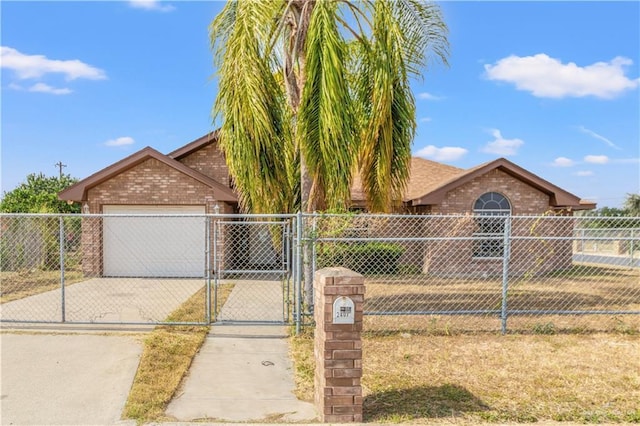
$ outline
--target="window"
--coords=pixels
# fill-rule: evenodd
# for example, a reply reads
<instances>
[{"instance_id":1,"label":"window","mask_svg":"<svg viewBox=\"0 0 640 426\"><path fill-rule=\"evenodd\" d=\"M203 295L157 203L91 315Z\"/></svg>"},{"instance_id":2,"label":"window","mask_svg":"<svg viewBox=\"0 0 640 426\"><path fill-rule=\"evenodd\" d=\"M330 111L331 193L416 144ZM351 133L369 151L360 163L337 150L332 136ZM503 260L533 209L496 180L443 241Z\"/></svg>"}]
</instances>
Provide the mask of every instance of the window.
<instances>
[{"instance_id":1,"label":"window","mask_svg":"<svg viewBox=\"0 0 640 426\"><path fill-rule=\"evenodd\" d=\"M501 258L504 253L504 239L503 241L506 220L511 213L511 207L509 201L501 194L494 192L488 192L479 197L476 201L473 209L478 227L478 231L473 235L479 238L475 242L473 256L479 258Z\"/></svg>"}]
</instances>

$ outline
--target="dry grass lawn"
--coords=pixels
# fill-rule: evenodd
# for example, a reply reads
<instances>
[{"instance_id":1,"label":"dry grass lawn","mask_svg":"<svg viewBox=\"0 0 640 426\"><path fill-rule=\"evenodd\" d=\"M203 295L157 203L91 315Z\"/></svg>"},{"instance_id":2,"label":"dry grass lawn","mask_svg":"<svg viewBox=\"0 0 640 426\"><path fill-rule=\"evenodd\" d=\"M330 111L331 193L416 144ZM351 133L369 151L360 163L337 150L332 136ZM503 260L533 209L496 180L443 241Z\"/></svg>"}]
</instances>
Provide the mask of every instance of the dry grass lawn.
<instances>
[{"instance_id":1,"label":"dry grass lawn","mask_svg":"<svg viewBox=\"0 0 640 426\"><path fill-rule=\"evenodd\" d=\"M568 421L582 423L640 423L640 337L620 334L564 335L525 335L509 336L481 335L433 336L402 334L383 337L368 337L363 340L363 369L364 415L367 422L455 423ZM312 395L313 371L312 340L308 335L293 339L293 355L296 361L299 396L308 400Z\"/></svg>"},{"instance_id":2,"label":"dry grass lawn","mask_svg":"<svg viewBox=\"0 0 640 426\"><path fill-rule=\"evenodd\" d=\"M4 303L60 288L60 270L52 270L48 271L35 269L37 270L10 271L12 272L4 271L0 272L0 303ZM72 285L85 279L81 271L73 269L65 270L65 285Z\"/></svg>"},{"instance_id":3,"label":"dry grass lawn","mask_svg":"<svg viewBox=\"0 0 640 426\"><path fill-rule=\"evenodd\" d=\"M451 312L456 313L475 311L489 312L483 315L389 315L367 316L365 324L365 330L422 331L444 334L479 332L494 332L501 329L499 315L502 304L502 282L500 278L470 279L436 277L425 275L400 275L391 277L368 277L366 285L365 312L370 314L383 313ZM526 311L625 311L640 312L640 269L606 268L576 266L570 270L531 278L519 277L510 277L508 293L508 309ZM554 331L618 331L622 328L640 330L640 315L614 315L600 315L578 316L549 315L541 317L509 315L509 330L520 333L537 332L540 327L552 324Z\"/></svg>"}]
</instances>

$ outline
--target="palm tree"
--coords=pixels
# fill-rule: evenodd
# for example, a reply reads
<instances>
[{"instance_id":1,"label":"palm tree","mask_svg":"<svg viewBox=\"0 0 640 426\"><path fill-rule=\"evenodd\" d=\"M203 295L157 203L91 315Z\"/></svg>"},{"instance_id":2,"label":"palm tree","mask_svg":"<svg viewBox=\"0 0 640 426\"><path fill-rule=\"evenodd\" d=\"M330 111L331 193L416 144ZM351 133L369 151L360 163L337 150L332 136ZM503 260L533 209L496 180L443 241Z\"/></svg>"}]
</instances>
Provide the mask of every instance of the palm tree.
<instances>
[{"instance_id":1,"label":"palm tree","mask_svg":"<svg viewBox=\"0 0 640 426\"><path fill-rule=\"evenodd\" d=\"M348 207L353 174L359 171L370 211L390 212L395 202L400 202L408 180L411 148L416 126L414 101L408 78L417 76L432 55L446 64L448 52L447 29L438 6L420 0L230 0L209 27L219 83L219 92L213 108L214 119L221 118L219 140L239 194L242 209L253 213L310 212L320 209L344 210ZM312 276L309 246L303 247L306 306L311 305Z\"/></svg>"},{"instance_id":2,"label":"palm tree","mask_svg":"<svg viewBox=\"0 0 640 426\"><path fill-rule=\"evenodd\" d=\"M364 193L371 211L390 211L401 198L407 183L412 143L416 127L414 99L409 86L409 77L416 77L432 56L446 64L448 51L447 29L438 6L418 0L260 0L230 0L209 27L219 82L219 92L213 110L213 117L221 119L219 139L240 197L242 210L258 213L313 211L317 209L344 209L349 205L353 173L360 172Z\"/></svg>"}]
</instances>

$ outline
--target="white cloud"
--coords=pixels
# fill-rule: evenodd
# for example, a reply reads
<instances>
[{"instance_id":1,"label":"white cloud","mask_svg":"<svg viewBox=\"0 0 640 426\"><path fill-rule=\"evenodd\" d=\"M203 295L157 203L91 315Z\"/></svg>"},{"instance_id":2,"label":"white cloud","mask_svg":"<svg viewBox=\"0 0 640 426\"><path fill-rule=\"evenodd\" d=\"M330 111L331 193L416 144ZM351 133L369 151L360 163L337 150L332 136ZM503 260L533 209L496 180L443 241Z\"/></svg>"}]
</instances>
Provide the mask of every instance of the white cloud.
<instances>
[{"instance_id":1,"label":"white cloud","mask_svg":"<svg viewBox=\"0 0 640 426\"><path fill-rule=\"evenodd\" d=\"M596 164L606 164L609 162L609 158L605 155L588 155L584 157L584 161L587 163Z\"/></svg>"},{"instance_id":2,"label":"white cloud","mask_svg":"<svg viewBox=\"0 0 640 426\"><path fill-rule=\"evenodd\" d=\"M495 140L488 142L481 150L482 152L504 156L509 156L516 155L518 149L525 143L520 139L504 139L501 134L500 130L496 129L492 129L491 133L495 138Z\"/></svg>"},{"instance_id":3,"label":"white cloud","mask_svg":"<svg viewBox=\"0 0 640 426\"><path fill-rule=\"evenodd\" d=\"M425 100L431 100L435 101L444 99L444 97L437 96L427 92L422 92L418 94L418 99Z\"/></svg>"},{"instance_id":4,"label":"white cloud","mask_svg":"<svg viewBox=\"0 0 640 426\"><path fill-rule=\"evenodd\" d=\"M613 148L620 150L621 148L619 147L611 141L603 136L598 134L591 130L586 128L583 126L579 126L578 129L582 132L591 136L594 138L604 142L604 143Z\"/></svg>"},{"instance_id":5,"label":"white cloud","mask_svg":"<svg viewBox=\"0 0 640 426\"><path fill-rule=\"evenodd\" d=\"M424 118L420 118L419 122L424 123L431 122L432 120L432 118L430 117L422 117Z\"/></svg>"},{"instance_id":6,"label":"white cloud","mask_svg":"<svg viewBox=\"0 0 640 426\"><path fill-rule=\"evenodd\" d=\"M609 99L621 95L624 91L636 89L640 84L640 78L630 79L625 74L625 67L632 65L633 60L622 57L617 57L608 62L597 62L593 64L581 67L572 62L564 64L559 60L542 53L532 56L520 57L514 55L501 59L492 65L485 64L486 76L491 80L503 81L515 84L517 89L531 92L535 97L554 98L594 96L600 98Z\"/></svg>"},{"instance_id":7,"label":"white cloud","mask_svg":"<svg viewBox=\"0 0 640 426\"><path fill-rule=\"evenodd\" d=\"M106 141L105 144L107 146L117 147L120 146L125 146L130 145L135 143L134 139L133 138L128 136L123 136L125 137L120 137Z\"/></svg>"},{"instance_id":8,"label":"white cloud","mask_svg":"<svg viewBox=\"0 0 640 426\"><path fill-rule=\"evenodd\" d=\"M595 174L591 171L585 170L583 171L578 171L574 173L575 176L584 177L594 176L593 175Z\"/></svg>"},{"instance_id":9,"label":"white cloud","mask_svg":"<svg viewBox=\"0 0 640 426\"><path fill-rule=\"evenodd\" d=\"M575 163L574 161L568 158L564 157L557 157L552 164L553 166L560 167L571 167L576 164Z\"/></svg>"},{"instance_id":10,"label":"white cloud","mask_svg":"<svg viewBox=\"0 0 640 426\"><path fill-rule=\"evenodd\" d=\"M18 79L36 79L50 73L59 73L64 75L67 80L73 80L81 78L95 80L107 79L106 74L103 70L91 66L77 59L71 60L57 60L49 59L42 55L30 55L24 54L15 49L5 46L0 46L0 66L14 71Z\"/></svg>"},{"instance_id":11,"label":"white cloud","mask_svg":"<svg viewBox=\"0 0 640 426\"><path fill-rule=\"evenodd\" d=\"M467 149L460 147L444 147L440 148L430 145L417 151L415 155L420 157L432 159L436 161L455 161L463 157L468 151Z\"/></svg>"},{"instance_id":12,"label":"white cloud","mask_svg":"<svg viewBox=\"0 0 640 426\"><path fill-rule=\"evenodd\" d=\"M64 95L72 93L72 90L68 88L55 88L46 84L42 83L36 83L27 90L31 92L47 93L57 95Z\"/></svg>"},{"instance_id":13,"label":"white cloud","mask_svg":"<svg viewBox=\"0 0 640 426\"><path fill-rule=\"evenodd\" d=\"M140 9L157 11L162 12L169 12L174 10L176 8L172 5L168 4L162 4L162 2L158 0L130 0L129 5L134 8L138 8Z\"/></svg>"}]
</instances>

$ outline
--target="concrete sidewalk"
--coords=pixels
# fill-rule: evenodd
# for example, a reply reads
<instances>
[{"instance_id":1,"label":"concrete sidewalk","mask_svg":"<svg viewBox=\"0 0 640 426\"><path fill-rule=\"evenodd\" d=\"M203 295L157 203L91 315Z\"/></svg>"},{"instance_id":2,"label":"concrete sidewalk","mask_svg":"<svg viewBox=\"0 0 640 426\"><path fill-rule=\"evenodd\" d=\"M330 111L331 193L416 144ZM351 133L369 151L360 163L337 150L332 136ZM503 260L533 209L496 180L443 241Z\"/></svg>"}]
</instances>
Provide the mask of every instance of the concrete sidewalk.
<instances>
[{"instance_id":1,"label":"concrete sidewalk","mask_svg":"<svg viewBox=\"0 0 640 426\"><path fill-rule=\"evenodd\" d=\"M1 361L1 395L0 410L1 424L32 425L96 425L135 424L135 421L120 421L121 413L137 368L142 346L139 337L124 335L60 334L45 334L22 332L18 335L3 331L0 335Z\"/></svg>"},{"instance_id":2,"label":"concrete sidewalk","mask_svg":"<svg viewBox=\"0 0 640 426\"><path fill-rule=\"evenodd\" d=\"M288 422L315 421L317 417L313 404L297 400L293 393L294 385L292 365L288 352L287 336L285 326L263 325L214 325L199 353L195 357L188 376L183 387L167 408L166 414L181 421L209 420L238 422L255 421L275 421Z\"/></svg>"}]
</instances>

